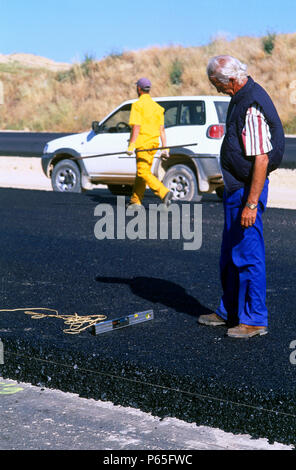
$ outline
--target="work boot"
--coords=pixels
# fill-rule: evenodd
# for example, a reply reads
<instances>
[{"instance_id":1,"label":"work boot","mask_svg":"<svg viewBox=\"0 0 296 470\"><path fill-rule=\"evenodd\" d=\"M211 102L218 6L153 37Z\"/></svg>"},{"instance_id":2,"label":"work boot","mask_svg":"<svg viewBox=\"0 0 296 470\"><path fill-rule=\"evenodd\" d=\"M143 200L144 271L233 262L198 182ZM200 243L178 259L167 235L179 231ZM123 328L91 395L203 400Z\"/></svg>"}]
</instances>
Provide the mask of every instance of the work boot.
<instances>
[{"instance_id":1,"label":"work boot","mask_svg":"<svg viewBox=\"0 0 296 470\"><path fill-rule=\"evenodd\" d=\"M171 203L171 201L173 197L173 193L172 191L168 191L168 192L164 198L163 197L163 202L166 207L168 207Z\"/></svg>"},{"instance_id":2,"label":"work boot","mask_svg":"<svg viewBox=\"0 0 296 470\"><path fill-rule=\"evenodd\" d=\"M211 313L213 314L201 315L200 315L198 319L198 323L209 326L217 326L226 325L226 321L221 317L216 314L217 313Z\"/></svg>"},{"instance_id":3,"label":"work boot","mask_svg":"<svg viewBox=\"0 0 296 470\"><path fill-rule=\"evenodd\" d=\"M235 338L249 338L258 335L262 336L268 333L267 327L261 326L254 326L242 324L239 324L238 326L231 328L230 327L227 331L227 335L230 337Z\"/></svg>"},{"instance_id":4,"label":"work boot","mask_svg":"<svg viewBox=\"0 0 296 470\"><path fill-rule=\"evenodd\" d=\"M126 203L126 210L129 209L138 209L145 206L141 205L143 204L131 203L133 202L130 202Z\"/></svg>"}]
</instances>

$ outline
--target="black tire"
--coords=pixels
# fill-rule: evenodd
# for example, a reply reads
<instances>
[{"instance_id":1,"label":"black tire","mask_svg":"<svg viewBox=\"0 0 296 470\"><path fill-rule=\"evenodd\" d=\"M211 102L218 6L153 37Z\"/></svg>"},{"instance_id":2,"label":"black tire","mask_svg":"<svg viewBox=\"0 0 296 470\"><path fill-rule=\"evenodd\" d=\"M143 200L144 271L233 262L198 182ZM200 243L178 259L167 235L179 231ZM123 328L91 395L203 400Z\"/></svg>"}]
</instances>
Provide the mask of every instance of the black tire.
<instances>
[{"instance_id":1,"label":"black tire","mask_svg":"<svg viewBox=\"0 0 296 470\"><path fill-rule=\"evenodd\" d=\"M224 187L225 186L220 186L218 187L217 187L215 191L216 191L217 196L221 199L223 199Z\"/></svg>"},{"instance_id":2,"label":"black tire","mask_svg":"<svg viewBox=\"0 0 296 470\"><path fill-rule=\"evenodd\" d=\"M198 202L202 200L202 196L199 192L197 179L193 171L186 165L179 164L173 166L169 168L164 177L163 182L164 185L174 193L173 200L184 201L194 201Z\"/></svg>"},{"instance_id":3,"label":"black tire","mask_svg":"<svg viewBox=\"0 0 296 470\"><path fill-rule=\"evenodd\" d=\"M130 185L120 184L115 185L111 184L113 185L108 185L108 188L113 195L124 195L131 196L133 186Z\"/></svg>"},{"instance_id":4,"label":"black tire","mask_svg":"<svg viewBox=\"0 0 296 470\"><path fill-rule=\"evenodd\" d=\"M66 159L57 163L54 167L52 172L51 181L53 190L57 192L65 192L80 193L82 192L81 181L81 177L80 170L76 163L70 160Z\"/></svg>"}]
</instances>

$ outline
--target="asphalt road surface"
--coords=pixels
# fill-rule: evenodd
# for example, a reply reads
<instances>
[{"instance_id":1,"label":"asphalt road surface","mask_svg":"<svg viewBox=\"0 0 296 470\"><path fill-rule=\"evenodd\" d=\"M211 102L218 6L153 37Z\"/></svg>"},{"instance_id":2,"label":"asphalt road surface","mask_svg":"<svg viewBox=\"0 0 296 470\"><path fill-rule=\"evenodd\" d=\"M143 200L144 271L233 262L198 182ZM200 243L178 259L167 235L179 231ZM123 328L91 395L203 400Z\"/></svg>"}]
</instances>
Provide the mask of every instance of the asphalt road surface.
<instances>
[{"instance_id":1,"label":"asphalt road surface","mask_svg":"<svg viewBox=\"0 0 296 470\"><path fill-rule=\"evenodd\" d=\"M42 155L43 149L46 143L49 141L63 136L70 135L70 133L43 133L21 132L0 132L0 156L31 156L38 157ZM296 138L292 137L286 137L286 147L285 152L281 166L283 168L289 168L293 169L296 168Z\"/></svg>"},{"instance_id":2,"label":"asphalt road surface","mask_svg":"<svg viewBox=\"0 0 296 470\"><path fill-rule=\"evenodd\" d=\"M42 307L57 309L60 314L103 314L112 319L153 308L155 320L95 336L88 329L77 335L63 333L66 326L61 318L33 318L22 311L1 312L0 336L4 346L4 364L0 366L0 373L3 377L75 393L81 396L136 408L160 417L175 417L184 421L219 428L229 432L252 435L289 445L296 442L296 422L295 389L296 366L293 360L293 343L296 339L294 298L295 286L295 236L296 214L293 210L268 209L264 217L267 266L267 300L270 322L268 335L241 341L226 337L224 327L210 328L199 325L197 319L200 314L214 311L221 295L218 268L223 219L222 203L210 197L205 197L202 204L202 222L196 229L202 236L202 246L196 251L184 250L184 239L130 239L117 232L116 220L117 214L116 197L103 190L75 194L7 189L1 189L1 255L0 272L2 309ZM95 226L101 220L98 216L102 203L111 220L114 213L115 238L99 240L94 236ZM148 204L158 202L153 196L145 199L146 211L151 209ZM126 234L130 228L132 219L126 218Z\"/></svg>"},{"instance_id":3,"label":"asphalt road surface","mask_svg":"<svg viewBox=\"0 0 296 470\"><path fill-rule=\"evenodd\" d=\"M19 156L38 157L42 155L44 147L48 141L71 134L72 133L52 133L46 132L42 133L26 132L0 132L0 156Z\"/></svg>"}]
</instances>

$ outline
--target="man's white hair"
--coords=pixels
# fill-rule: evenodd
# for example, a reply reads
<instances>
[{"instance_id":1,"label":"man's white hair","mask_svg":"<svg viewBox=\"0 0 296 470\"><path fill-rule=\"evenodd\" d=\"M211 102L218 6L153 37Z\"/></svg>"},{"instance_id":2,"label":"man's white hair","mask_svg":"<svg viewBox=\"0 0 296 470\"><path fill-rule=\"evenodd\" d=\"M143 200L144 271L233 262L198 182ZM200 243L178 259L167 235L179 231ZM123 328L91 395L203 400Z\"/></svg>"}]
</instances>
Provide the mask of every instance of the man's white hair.
<instances>
[{"instance_id":1,"label":"man's white hair","mask_svg":"<svg viewBox=\"0 0 296 470\"><path fill-rule=\"evenodd\" d=\"M224 84L228 84L230 78L234 78L241 85L247 77L247 65L242 63L237 59L229 55L220 55L214 57L210 59L207 68L207 73L209 78L214 77L220 82Z\"/></svg>"}]
</instances>

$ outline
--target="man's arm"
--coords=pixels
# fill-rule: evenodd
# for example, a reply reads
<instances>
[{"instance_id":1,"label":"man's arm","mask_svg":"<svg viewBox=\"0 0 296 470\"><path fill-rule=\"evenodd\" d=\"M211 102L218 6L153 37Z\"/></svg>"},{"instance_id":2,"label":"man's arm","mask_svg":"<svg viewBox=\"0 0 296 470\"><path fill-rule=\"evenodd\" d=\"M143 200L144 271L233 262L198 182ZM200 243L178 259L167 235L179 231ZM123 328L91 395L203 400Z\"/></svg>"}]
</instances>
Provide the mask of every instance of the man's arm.
<instances>
[{"instance_id":1,"label":"man's arm","mask_svg":"<svg viewBox=\"0 0 296 470\"><path fill-rule=\"evenodd\" d=\"M266 179L268 162L269 162L268 152L272 150L271 136L269 127L262 109L256 102L247 111L245 121L245 125L242 132L242 139L245 149L245 155L254 157L254 165L251 186L247 202L251 204L255 204L257 205ZM244 227L252 226L255 222L257 214L257 209L251 209L246 206L242 211L241 224Z\"/></svg>"},{"instance_id":2,"label":"man's arm","mask_svg":"<svg viewBox=\"0 0 296 470\"><path fill-rule=\"evenodd\" d=\"M257 206L266 179L268 162L270 161L267 154L256 155L254 166L252 180L249 194L247 202L251 204L256 204ZM257 209L251 209L245 206L242 212L241 219L241 226L245 228L252 226L255 223L257 214Z\"/></svg>"},{"instance_id":3,"label":"man's arm","mask_svg":"<svg viewBox=\"0 0 296 470\"><path fill-rule=\"evenodd\" d=\"M161 125L160 128L160 137L162 145L162 147L166 147L167 146L167 142L165 129L164 125ZM169 149L165 149L167 150L162 150L161 154L161 158L165 159L169 158Z\"/></svg>"},{"instance_id":4,"label":"man's arm","mask_svg":"<svg viewBox=\"0 0 296 470\"><path fill-rule=\"evenodd\" d=\"M135 144L140 132L140 125L133 125L132 127L129 144L127 152L131 156L135 149Z\"/></svg>"},{"instance_id":5,"label":"man's arm","mask_svg":"<svg viewBox=\"0 0 296 470\"><path fill-rule=\"evenodd\" d=\"M160 128L160 135L162 146L162 147L166 147L167 145L167 141L166 136L165 129L163 125L161 125Z\"/></svg>"}]
</instances>

